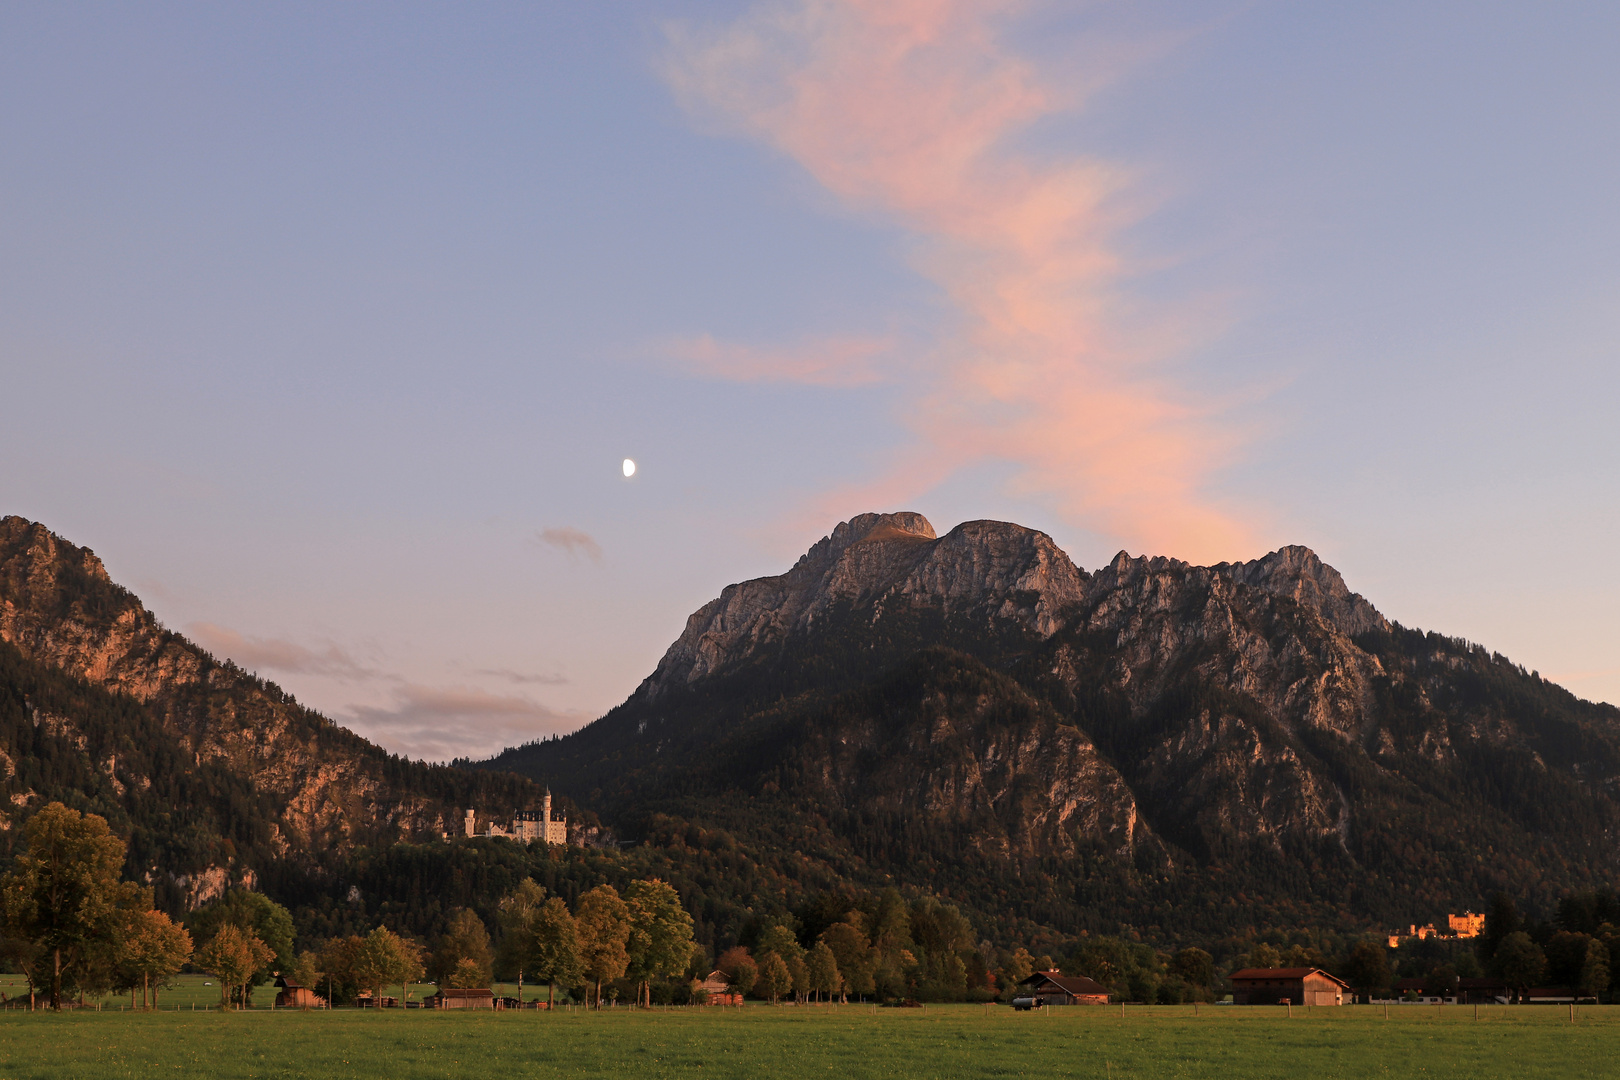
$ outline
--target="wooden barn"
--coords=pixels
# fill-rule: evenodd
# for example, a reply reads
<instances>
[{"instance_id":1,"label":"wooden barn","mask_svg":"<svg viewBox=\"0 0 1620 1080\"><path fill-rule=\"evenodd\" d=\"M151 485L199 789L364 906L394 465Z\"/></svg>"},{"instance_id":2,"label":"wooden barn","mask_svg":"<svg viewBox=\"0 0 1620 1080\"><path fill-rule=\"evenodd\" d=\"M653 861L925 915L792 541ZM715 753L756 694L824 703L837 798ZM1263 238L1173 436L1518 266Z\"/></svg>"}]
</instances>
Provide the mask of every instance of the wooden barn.
<instances>
[{"instance_id":1,"label":"wooden barn","mask_svg":"<svg viewBox=\"0 0 1620 1080\"><path fill-rule=\"evenodd\" d=\"M1107 988L1086 976L1066 976L1055 970L1034 972L1018 984L1021 989L1019 996L1034 999L1032 1003L1041 1006L1072 1005L1106 1005L1110 997Z\"/></svg>"},{"instance_id":2,"label":"wooden barn","mask_svg":"<svg viewBox=\"0 0 1620 1080\"><path fill-rule=\"evenodd\" d=\"M424 1007L447 1009L496 1009L496 1002L493 992L489 989L442 988L423 1000Z\"/></svg>"},{"instance_id":3,"label":"wooden barn","mask_svg":"<svg viewBox=\"0 0 1620 1080\"><path fill-rule=\"evenodd\" d=\"M326 1006L326 1000L310 989L284 977L278 977L274 984L279 990L273 1005L278 1008L317 1008Z\"/></svg>"},{"instance_id":4,"label":"wooden barn","mask_svg":"<svg viewBox=\"0 0 1620 1080\"><path fill-rule=\"evenodd\" d=\"M1286 1004L1309 1005L1342 1005L1347 1000L1349 987L1346 982L1320 969L1300 967L1296 968L1245 968L1231 974L1234 1003L1240 1005L1271 1005Z\"/></svg>"}]
</instances>

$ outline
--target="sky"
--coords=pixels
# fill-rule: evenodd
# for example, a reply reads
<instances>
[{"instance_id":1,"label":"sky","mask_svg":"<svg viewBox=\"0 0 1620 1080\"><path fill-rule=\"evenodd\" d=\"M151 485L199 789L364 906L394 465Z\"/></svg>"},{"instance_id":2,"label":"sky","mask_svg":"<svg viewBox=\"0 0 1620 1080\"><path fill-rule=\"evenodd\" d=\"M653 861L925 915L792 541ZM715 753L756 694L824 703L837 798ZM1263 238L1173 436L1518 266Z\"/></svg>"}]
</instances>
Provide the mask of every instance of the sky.
<instances>
[{"instance_id":1,"label":"sky","mask_svg":"<svg viewBox=\"0 0 1620 1080\"><path fill-rule=\"evenodd\" d=\"M1046 531L1086 569L1124 550L1210 563L1309 545L1392 620L1480 642L1594 700L1620 702L1620 140L1620 5L1600 3L892 0L622 1L611 4L5 4L0 17L0 505L89 548L165 622L394 751L424 758L474 757L581 726L628 696L698 608L731 582L782 571L841 520L869 510L924 512L941 534L966 519L1007 519Z\"/></svg>"}]
</instances>

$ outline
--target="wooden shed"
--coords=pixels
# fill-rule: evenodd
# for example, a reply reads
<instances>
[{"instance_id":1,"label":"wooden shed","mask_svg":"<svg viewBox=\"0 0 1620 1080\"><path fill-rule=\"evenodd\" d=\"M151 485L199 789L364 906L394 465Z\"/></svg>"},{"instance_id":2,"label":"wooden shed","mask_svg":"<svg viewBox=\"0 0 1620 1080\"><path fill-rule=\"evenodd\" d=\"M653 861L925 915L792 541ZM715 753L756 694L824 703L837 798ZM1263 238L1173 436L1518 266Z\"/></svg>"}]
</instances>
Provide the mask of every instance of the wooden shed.
<instances>
[{"instance_id":1,"label":"wooden shed","mask_svg":"<svg viewBox=\"0 0 1620 1080\"><path fill-rule=\"evenodd\" d=\"M1018 984L1021 989L1019 996L1031 998L1040 1006L1071 1005L1104 1005L1108 1003L1109 993L1106 987L1086 976L1066 976L1055 970L1034 972Z\"/></svg>"},{"instance_id":2,"label":"wooden shed","mask_svg":"<svg viewBox=\"0 0 1620 1080\"><path fill-rule=\"evenodd\" d=\"M1266 1005L1289 1004L1312 1005L1344 1005L1350 988L1346 982L1318 968L1293 968L1245 968L1231 974L1234 1003L1240 1005Z\"/></svg>"},{"instance_id":3,"label":"wooden shed","mask_svg":"<svg viewBox=\"0 0 1620 1080\"><path fill-rule=\"evenodd\" d=\"M280 990L274 1001L275 1008L317 1008L326 1006L326 1000L311 989L284 977L278 977L274 985Z\"/></svg>"}]
</instances>

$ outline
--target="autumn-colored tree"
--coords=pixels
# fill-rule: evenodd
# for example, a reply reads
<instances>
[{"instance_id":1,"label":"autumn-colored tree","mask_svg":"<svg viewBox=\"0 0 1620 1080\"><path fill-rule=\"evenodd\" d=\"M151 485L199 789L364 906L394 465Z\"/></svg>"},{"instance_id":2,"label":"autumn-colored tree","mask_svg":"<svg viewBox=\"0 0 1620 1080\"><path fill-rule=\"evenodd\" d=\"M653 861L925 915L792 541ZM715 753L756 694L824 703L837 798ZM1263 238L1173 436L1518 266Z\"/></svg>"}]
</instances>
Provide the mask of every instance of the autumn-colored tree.
<instances>
[{"instance_id":1,"label":"autumn-colored tree","mask_svg":"<svg viewBox=\"0 0 1620 1080\"><path fill-rule=\"evenodd\" d=\"M216 976L220 982L222 1008L231 1008L234 999L246 1003L246 988L255 975L274 960L275 953L250 930L241 929L233 923L223 923L207 945L197 954L196 961L199 967Z\"/></svg>"},{"instance_id":2,"label":"autumn-colored tree","mask_svg":"<svg viewBox=\"0 0 1620 1080\"><path fill-rule=\"evenodd\" d=\"M132 996L136 986L141 990L141 1008L149 1008L156 1004L156 991L168 985L169 981L193 955L193 943L188 932L176 924L163 912L150 909L133 913L123 930L118 949L118 964L121 981L131 988Z\"/></svg>"},{"instance_id":3,"label":"autumn-colored tree","mask_svg":"<svg viewBox=\"0 0 1620 1080\"><path fill-rule=\"evenodd\" d=\"M32 968L48 985L51 1008L60 1010L64 983L83 985L99 968L111 970L119 928L129 910L149 908L137 886L119 881L125 855L125 844L111 833L104 818L93 814L83 815L55 801L30 818L24 829L26 847L0 881L0 894L8 933L30 944L36 956Z\"/></svg>"},{"instance_id":4,"label":"autumn-colored tree","mask_svg":"<svg viewBox=\"0 0 1620 1080\"><path fill-rule=\"evenodd\" d=\"M685 970L692 954L693 920L681 904L679 895L671 885L656 879L632 881L624 897L630 913L630 935L626 945L629 958L628 970L637 978L639 985L638 1005L650 1005L649 980L657 978L669 978L681 975Z\"/></svg>"},{"instance_id":5,"label":"autumn-colored tree","mask_svg":"<svg viewBox=\"0 0 1620 1080\"><path fill-rule=\"evenodd\" d=\"M596 1007L600 1009L602 984L623 977L629 963L627 944L630 934L630 908L610 885L603 884L581 894L576 904L574 915L584 974L594 982Z\"/></svg>"},{"instance_id":6,"label":"autumn-colored tree","mask_svg":"<svg viewBox=\"0 0 1620 1080\"><path fill-rule=\"evenodd\" d=\"M759 987L772 1004L776 1004L781 996L792 988L791 974L786 963L778 953L771 952L763 955L758 962L759 972Z\"/></svg>"},{"instance_id":7,"label":"autumn-colored tree","mask_svg":"<svg viewBox=\"0 0 1620 1080\"><path fill-rule=\"evenodd\" d=\"M716 969L724 974L731 990L741 995L746 995L754 989L758 979L758 968L748 949L742 946L735 946L721 954L716 963Z\"/></svg>"},{"instance_id":8,"label":"autumn-colored tree","mask_svg":"<svg viewBox=\"0 0 1620 1080\"><path fill-rule=\"evenodd\" d=\"M520 992L534 946L535 929L546 900L546 889L531 878L525 878L510 892L501 898L498 907L498 917L502 930L502 939L494 968L504 978L516 977Z\"/></svg>"}]
</instances>

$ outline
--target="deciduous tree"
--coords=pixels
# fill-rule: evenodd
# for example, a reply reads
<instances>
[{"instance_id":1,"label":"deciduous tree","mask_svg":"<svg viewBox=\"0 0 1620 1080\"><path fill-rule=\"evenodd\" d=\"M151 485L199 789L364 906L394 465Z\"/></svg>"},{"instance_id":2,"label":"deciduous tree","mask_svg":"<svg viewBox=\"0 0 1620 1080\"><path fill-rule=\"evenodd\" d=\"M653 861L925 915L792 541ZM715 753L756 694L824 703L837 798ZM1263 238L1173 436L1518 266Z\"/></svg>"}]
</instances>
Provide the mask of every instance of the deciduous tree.
<instances>
[{"instance_id":1,"label":"deciduous tree","mask_svg":"<svg viewBox=\"0 0 1620 1080\"><path fill-rule=\"evenodd\" d=\"M602 984L623 977L629 963L627 944L630 934L630 910L618 893L609 885L603 884L581 894L576 904L574 914L584 974L595 983L595 1006L600 1009Z\"/></svg>"},{"instance_id":2,"label":"deciduous tree","mask_svg":"<svg viewBox=\"0 0 1620 1080\"><path fill-rule=\"evenodd\" d=\"M1373 991L1388 988L1391 984L1391 971L1388 959L1388 951L1382 944L1363 940L1351 948L1344 971L1345 977L1355 991L1369 996Z\"/></svg>"},{"instance_id":3,"label":"deciduous tree","mask_svg":"<svg viewBox=\"0 0 1620 1080\"><path fill-rule=\"evenodd\" d=\"M420 947L413 941L396 934L384 927L378 927L364 938L353 965L355 977L361 986L373 990L373 1000L378 1006L382 1004L383 991L387 986L400 983L409 997L409 983L421 978L423 971Z\"/></svg>"},{"instance_id":4,"label":"deciduous tree","mask_svg":"<svg viewBox=\"0 0 1620 1080\"><path fill-rule=\"evenodd\" d=\"M500 899L498 916L503 934L495 965L505 977L516 976L521 996L524 973L527 969L528 959L533 950L535 926L546 899L546 889L531 878L525 878L510 892Z\"/></svg>"},{"instance_id":5,"label":"deciduous tree","mask_svg":"<svg viewBox=\"0 0 1620 1080\"><path fill-rule=\"evenodd\" d=\"M292 981L316 994L320 994L321 984L325 977L325 973L319 954L310 950L304 950L297 955L291 976Z\"/></svg>"},{"instance_id":6,"label":"deciduous tree","mask_svg":"<svg viewBox=\"0 0 1620 1080\"><path fill-rule=\"evenodd\" d=\"M730 989L739 995L746 995L752 992L758 980L758 968L748 949L742 946L735 946L721 954L716 963L716 968L726 976Z\"/></svg>"},{"instance_id":7,"label":"deciduous tree","mask_svg":"<svg viewBox=\"0 0 1620 1080\"><path fill-rule=\"evenodd\" d=\"M266 982L274 971L289 972L297 961L294 952L295 928L291 914L286 908L260 893L242 888L233 888L224 893L219 899L193 913L186 922L194 940L210 940L226 922L249 932L272 950L273 958L255 972L244 991L244 1005L251 1005L253 988Z\"/></svg>"},{"instance_id":8,"label":"deciduous tree","mask_svg":"<svg viewBox=\"0 0 1620 1080\"><path fill-rule=\"evenodd\" d=\"M1546 958L1541 948L1524 931L1515 931L1504 936L1497 947L1493 962L1498 973L1513 989L1521 991L1539 982L1546 970Z\"/></svg>"},{"instance_id":9,"label":"deciduous tree","mask_svg":"<svg viewBox=\"0 0 1620 1080\"><path fill-rule=\"evenodd\" d=\"M864 916L859 911L848 913L844 920L829 927L821 934L821 939L833 953L841 979L840 992L847 1002L847 993L865 994L873 992L873 953L864 926Z\"/></svg>"},{"instance_id":10,"label":"deciduous tree","mask_svg":"<svg viewBox=\"0 0 1620 1080\"><path fill-rule=\"evenodd\" d=\"M1611 957L1608 949L1602 941L1594 939L1588 942L1586 954L1576 982L1577 988L1595 994L1600 994L1608 987L1610 980L1610 967Z\"/></svg>"},{"instance_id":11,"label":"deciduous tree","mask_svg":"<svg viewBox=\"0 0 1620 1080\"><path fill-rule=\"evenodd\" d=\"M155 1004L157 990L165 987L190 959L193 952L193 942L188 932L176 924L163 912L148 909L134 913L125 926L118 948L118 962L121 978L131 989L140 986L142 1008L149 1008Z\"/></svg>"},{"instance_id":12,"label":"deciduous tree","mask_svg":"<svg viewBox=\"0 0 1620 1080\"><path fill-rule=\"evenodd\" d=\"M548 984L548 1009L554 1008L556 983L573 984L585 973L576 921L560 898L553 897L543 904L533 923L529 957L531 970Z\"/></svg>"},{"instance_id":13,"label":"deciduous tree","mask_svg":"<svg viewBox=\"0 0 1620 1080\"><path fill-rule=\"evenodd\" d=\"M781 995L789 991L792 985L790 972L785 962L777 952L771 952L763 955L759 962L759 987L772 1004L776 1004Z\"/></svg>"},{"instance_id":14,"label":"deciduous tree","mask_svg":"<svg viewBox=\"0 0 1620 1080\"><path fill-rule=\"evenodd\" d=\"M830 995L838 991L840 984L840 977L835 955L824 940L816 943L808 952L806 962L809 986L812 991L822 995Z\"/></svg>"},{"instance_id":15,"label":"deciduous tree","mask_svg":"<svg viewBox=\"0 0 1620 1080\"><path fill-rule=\"evenodd\" d=\"M451 973L460 969L464 961L472 964L476 972L469 987L487 987L491 979L494 960L488 931L483 921L473 910L463 908L453 915L444 934L440 939L428 966L427 976L431 981L442 984Z\"/></svg>"},{"instance_id":16,"label":"deciduous tree","mask_svg":"<svg viewBox=\"0 0 1620 1080\"><path fill-rule=\"evenodd\" d=\"M83 815L55 801L30 818L24 830L26 846L0 884L8 932L32 945L39 955L33 967L43 976L53 1009L60 1009L64 983L82 983L97 965L109 965L122 910L139 906L140 890L120 881L126 846L108 830L106 821L96 814Z\"/></svg>"},{"instance_id":17,"label":"deciduous tree","mask_svg":"<svg viewBox=\"0 0 1620 1080\"><path fill-rule=\"evenodd\" d=\"M275 953L251 931L239 928L234 923L226 922L221 925L213 937L197 955L197 964L206 971L215 975L220 982L222 1008L230 1008L237 999L245 1006L247 986L257 973L274 961Z\"/></svg>"},{"instance_id":18,"label":"deciduous tree","mask_svg":"<svg viewBox=\"0 0 1620 1080\"><path fill-rule=\"evenodd\" d=\"M692 954L693 919L685 910L675 889L660 879L636 880L628 886L624 899L629 909L630 934L627 943L628 969L639 981L639 1005L650 1005L649 980L656 978L672 978L683 974Z\"/></svg>"}]
</instances>

